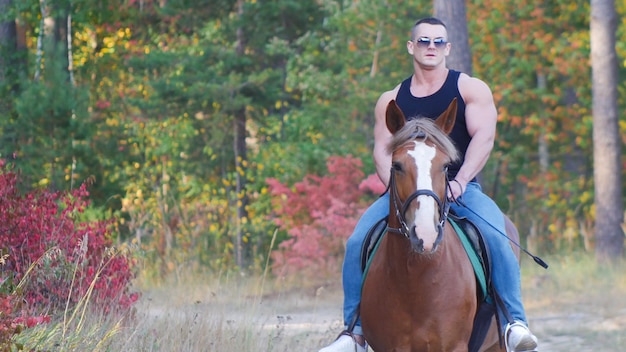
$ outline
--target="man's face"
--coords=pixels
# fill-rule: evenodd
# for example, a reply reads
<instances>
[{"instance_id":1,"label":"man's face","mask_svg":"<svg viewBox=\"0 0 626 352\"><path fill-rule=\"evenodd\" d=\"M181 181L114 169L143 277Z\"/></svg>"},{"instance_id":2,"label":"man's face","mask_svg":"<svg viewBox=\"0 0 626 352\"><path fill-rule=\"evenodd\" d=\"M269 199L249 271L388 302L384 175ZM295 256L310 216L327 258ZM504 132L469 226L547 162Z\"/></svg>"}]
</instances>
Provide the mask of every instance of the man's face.
<instances>
[{"instance_id":1,"label":"man's face","mask_svg":"<svg viewBox=\"0 0 626 352\"><path fill-rule=\"evenodd\" d=\"M447 33L445 27L438 25L433 25L425 23L421 23L415 30L415 34L411 41L407 41L407 51L413 56L415 61L422 67L435 67L445 62L445 57L449 54L450 48L450 43L447 42Z\"/></svg>"}]
</instances>

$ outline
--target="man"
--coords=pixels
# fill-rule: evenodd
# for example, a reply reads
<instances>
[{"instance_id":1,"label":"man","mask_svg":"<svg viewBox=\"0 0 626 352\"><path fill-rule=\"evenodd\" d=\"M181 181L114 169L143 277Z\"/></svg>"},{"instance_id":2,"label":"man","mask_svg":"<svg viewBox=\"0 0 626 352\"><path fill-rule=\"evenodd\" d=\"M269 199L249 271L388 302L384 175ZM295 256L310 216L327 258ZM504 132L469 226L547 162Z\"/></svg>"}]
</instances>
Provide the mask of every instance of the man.
<instances>
[{"instance_id":1,"label":"man","mask_svg":"<svg viewBox=\"0 0 626 352\"><path fill-rule=\"evenodd\" d=\"M496 132L497 112L490 89L483 81L446 68L446 58L449 54L451 45L447 40L447 28L443 22L435 18L426 18L416 22L407 45L408 53L412 56L414 71L412 75L392 90L383 93L376 104L374 133L375 143L373 154L378 176L386 186L390 181L391 155L385 150L391 135L386 126L385 114L388 103L394 98L408 120L420 116L434 119L445 110L455 96L459 101L456 123L450 135L461 153L461 161L449 166L450 188L448 197L461 200L466 207L452 203L452 208L457 214L468 218L478 225L490 248L492 263L492 282L516 322L510 324L502 317L505 341L510 351L536 351L537 339L528 329L522 302L519 265L507 239L484 221L486 221L505 234L504 218L499 208L482 190L475 177L484 166L493 147ZM344 305L344 322L347 327L357 316L357 310L361 297L362 272L360 266L360 250L368 230L379 220L388 216L389 198L388 192L375 201L361 218L347 244L343 267ZM368 348L358 319L352 332L344 332L330 345L319 352L364 351Z\"/></svg>"}]
</instances>

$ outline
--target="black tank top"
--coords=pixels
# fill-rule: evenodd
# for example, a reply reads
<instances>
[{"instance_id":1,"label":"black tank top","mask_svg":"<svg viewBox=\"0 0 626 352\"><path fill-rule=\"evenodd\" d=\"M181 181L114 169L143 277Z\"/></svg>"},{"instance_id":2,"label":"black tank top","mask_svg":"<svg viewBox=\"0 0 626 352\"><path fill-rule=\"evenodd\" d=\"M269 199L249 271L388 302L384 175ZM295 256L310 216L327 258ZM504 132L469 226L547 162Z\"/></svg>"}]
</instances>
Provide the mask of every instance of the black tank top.
<instances>
[{"instance_id":1,"label":"black tank top","mask_svg":"<svg viewBox=\"0 0 626 352\"><path fill-rule=\"evenodd\" d=\"M468 134L465 117L465 103L458 89L458 80L461 72L449 70L446 80L441 88L433 94L425 97L416 97L412 95L410 89L412 76L403 81L397 94L396 101L398 105L408 120L419 117L425 117L435 119L444 112L454 98L457 97L457 115L455 124L450 134L451 137L461 154L461 158L459 162L454 163L449 166L449 177L454 178L458 172L463 160L471 138Z\"/></svg>"}]
</instances>

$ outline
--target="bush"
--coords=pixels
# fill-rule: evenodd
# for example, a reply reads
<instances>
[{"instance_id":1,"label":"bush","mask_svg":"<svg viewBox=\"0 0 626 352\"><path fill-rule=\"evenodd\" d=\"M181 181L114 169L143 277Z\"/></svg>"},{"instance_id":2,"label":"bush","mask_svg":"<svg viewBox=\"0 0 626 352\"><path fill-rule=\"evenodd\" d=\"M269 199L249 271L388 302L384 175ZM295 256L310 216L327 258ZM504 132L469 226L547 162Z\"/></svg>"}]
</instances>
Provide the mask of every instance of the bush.
<instances>
[{"instance_id":1,"label":"bush","mask_svg":"<svg viewBox=\"0 0 626 352\"><path fill-rule=\"evenodd\" d=\"M327 159L328 176L307 175L303 181L297 183L291 188L274 179L267 180L273 199L274 221L282 230L287 232L289 238L281 243L272 254L273 263L272 270L277 276L287 276L295 274L310 278L314 277L323 278L338 271L345 248L345 242L352 232L360 216L369 203L365 196L381 190L374 177L363 182L364 174L361 170L362 164L360 160L352 157L334 157Z\"/></svg>"},{"instance_id":2,"label":"bush","mask_svg":"<svg viewBox=\"0 0 626 352\"><path fill-rule=\"evenodd\" d=\"M0 248L4 264L0 267L0 293L18 296L23 302L21 315L31 316L41 312L53 314L70 309L87 297L91 306L107 312L124 312L137 300L138 295L130 292L129 284L134 275L132 269L133 260L114 248L110 231L115 220L81 221L81 215L89 205L87 183L69 192L52 192L44 189L23 193L18 188L18 174L3 166L0 160Z\"/></svg>"}]
</instances>

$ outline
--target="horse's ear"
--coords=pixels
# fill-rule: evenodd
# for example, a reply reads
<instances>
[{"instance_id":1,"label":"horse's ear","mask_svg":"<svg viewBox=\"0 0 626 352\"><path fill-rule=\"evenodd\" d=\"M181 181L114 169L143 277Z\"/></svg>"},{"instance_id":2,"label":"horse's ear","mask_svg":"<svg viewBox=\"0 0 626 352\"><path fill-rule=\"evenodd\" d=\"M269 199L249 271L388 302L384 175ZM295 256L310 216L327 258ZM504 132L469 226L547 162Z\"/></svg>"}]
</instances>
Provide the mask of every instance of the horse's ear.
<instances>
[{"instance_id":1,"label":"horse's ear","mask_svg":"<svg viewBox=\"0 0 626 352\"><path fill-rule=\"evenodd\" d=\"M452 130L454 126L456 120L457 108L457 98L455 97L450 104L446 110L436 119L435 123L444 133L449 134Z\"/></svg>"},{"instance_id":2,"label":"horse's ear","mask_svg":"<svg viewBox=\"0 0 626 352\"><path fill-rule=\"evenodd\" d=\"M386 115L386 123L387 127L392 134L394 134L398 131L405 125L406 121L405 117L402 111L397 104L395 100L391 100L387 106Z\"/></svg>"}]
</instances>

